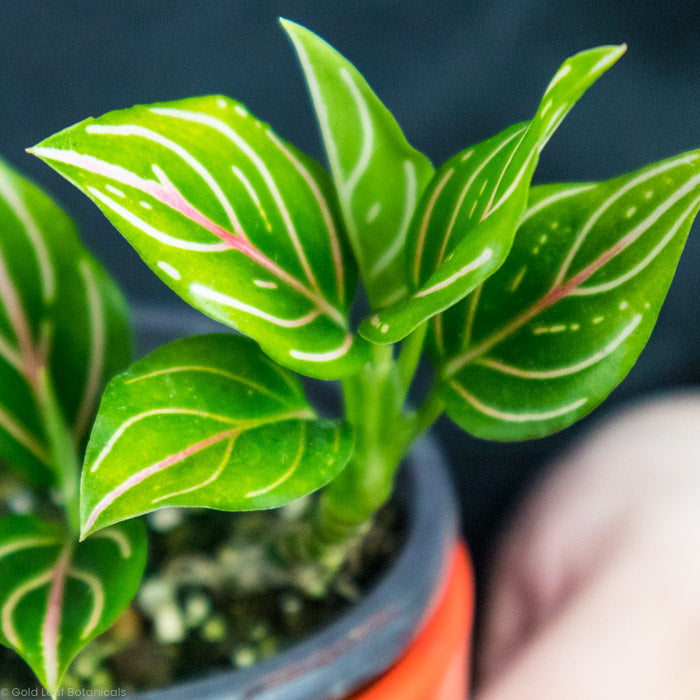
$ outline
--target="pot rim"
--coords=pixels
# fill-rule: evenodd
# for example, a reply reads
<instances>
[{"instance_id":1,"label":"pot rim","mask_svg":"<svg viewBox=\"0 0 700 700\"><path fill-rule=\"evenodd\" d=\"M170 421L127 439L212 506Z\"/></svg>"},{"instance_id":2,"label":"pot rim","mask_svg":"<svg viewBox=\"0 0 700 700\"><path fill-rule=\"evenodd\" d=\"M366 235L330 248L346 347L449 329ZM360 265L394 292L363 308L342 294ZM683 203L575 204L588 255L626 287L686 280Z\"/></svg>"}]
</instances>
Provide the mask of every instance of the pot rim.
<instances>
[{"instance_id":1,"label":"pot rim","mask_svg":"<svg viewBox=\"0 0 700 700\"><path fill-rule=\"evenodd\" d=\"M273 657L248 668L226 671L214 671L204 677L132 696L145 700L190 700L194 698L241 700L256 698L263 700L316 700L345 697L388 669L402 653L434 606L436 595L441 591L458 533L458 509L445 462L435 442L429 438L422 438L415 445L399 476L396 495L406 514L407 526L403 545L392 565L358 604L318 632L307 637Z\"/></svg>"}]
</instances>

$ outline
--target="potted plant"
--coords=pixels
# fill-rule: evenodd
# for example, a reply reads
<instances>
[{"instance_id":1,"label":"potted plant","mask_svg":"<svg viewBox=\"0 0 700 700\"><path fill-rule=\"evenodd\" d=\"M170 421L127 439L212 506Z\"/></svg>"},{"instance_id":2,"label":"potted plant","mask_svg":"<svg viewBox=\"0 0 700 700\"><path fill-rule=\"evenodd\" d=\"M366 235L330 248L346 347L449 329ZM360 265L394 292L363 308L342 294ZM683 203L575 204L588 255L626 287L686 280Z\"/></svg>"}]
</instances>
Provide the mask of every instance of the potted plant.
<instances>
[{"instance_id":1,"label":"potted plant","mask_svg":"<svg viewBox=\"0 0 700 700\"><path fill-rule=\"evenodd\" d=\"M305 73L330 165L330 175L230 98L212 96L139 106L83 121L29 149L90 196L160 278L191 305L252 339L221 334L182 339L154 351L109 381L86 446L84 438L101 384L129 360L124 304L102 271L78 245L62 213L27 183L8 171L0 192L20 243L2 247L0 456L32 485L58 488L63 524L48 506L44 517L12 515L0 522L0 641L19 652L54 696L75 653L118 618L137 588L145 560L145 536L137 516L180 505L238 512L287 507L253 547L259 584L294 586L315 597L327 592L367 538L376 513L391 498L399 466L414 441L445 411L461 428L488 440L520 440L543 436L566 427L595 408L626 375L649 337L700 201L700 152L686 153L605 182L530 186L539 153L581 94L623 54L624 46L600 47L571 56L555 73L533 117L455 155L437 169L406 142L396 122L353 66L311 31L283 20ZM305 398L297 375L341 382L344 412L341 418L320 418ZM286 692L285 698L351 693L367 674L324 690L290 689L308 668L298 664L243 693ZM424 348L434 363L432 387L411 406L407 398ZM464 590L464 557L457 553L451 578ZM434 682L430 692L453 698L457 690ZM224 686L198 686L201 696L230 691ZM374 698L392 681L385 678L365 693ZM354 304L360 278L367 302ZM464 683L454 663L446 677ZM464 636L455 635L455 649L464 652ZM422 632L407 658L424 643ZM350 311L364 316L356 328ZM338 658L338 645L323 657Z\"/></svg>"}]
</instances>

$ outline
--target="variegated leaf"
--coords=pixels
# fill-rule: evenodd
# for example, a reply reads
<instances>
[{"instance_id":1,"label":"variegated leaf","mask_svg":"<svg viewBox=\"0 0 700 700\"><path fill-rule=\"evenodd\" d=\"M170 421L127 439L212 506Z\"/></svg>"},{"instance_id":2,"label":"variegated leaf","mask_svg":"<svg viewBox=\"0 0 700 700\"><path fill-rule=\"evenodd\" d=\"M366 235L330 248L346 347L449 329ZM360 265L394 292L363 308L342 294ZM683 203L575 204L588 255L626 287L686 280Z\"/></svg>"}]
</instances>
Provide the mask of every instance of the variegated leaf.
<instances>
[{"instance_id":1,"label":"variegated leaf","mask_svg":"<svg viewBox=\"0 0 700 700\"><path fill-rule=\"evenodd\" d=\"M366 343L349 332L347 313L355 290L356 272L339 233L329 178L319 166L285 142L238 103L225 97L212 96L135 107L87 120L54 135L31 150L83 190L127 238L153 270L185 300L208 315L253 337L273 358L310 376L333 378L355 371L365 360Z\"/></svg>"},{"instance_id":2,"label":"variegated leaf","mask_svg":"<svg viewBox=\"0 0 700 700\"><path fill-rule=\"evenodd\" d=\"M575 55L564 62L550 83L532 120L509 128L499 134L456 155L439 168L423 195L413 219L408 238L409 279L414 290L411 297L365 319L360 327L360 333L374 343L388 343L400 340L429 318L456 303L474 289L503 263L511 247L519 219L526 206L531 179L540 152L568 112L588 87L623 54L625 46L595 48Z\"/></svg>"},{"instance_id":3,"label":"variegated leaf","mask_svg":"<svg viewBox=\"0 0 700 700\"><path fill-rule=\"evenodd\" d=\"M44 686L53 694L58 690L65 671L76 654L91 640L106 630L126 607L137 590L144 569L146 556L146 534L140 521L132 521L104 530L82 543L77 543L69 539L60 527L32 516L10 516L0 519L0 642L13 649L27 662Z\"/></svg>"},{"instance_id":4,"label":"variegated leaf","mask_svg":"<svg viewBox=\"0 0 700 700\"><path fill-rule=\"evenodd\" d=\"M83 535L129 517L167 506L196 506L227 510L252 510L279 506L324 486L344 468L352 448L351 430L344 422L318 419L305 399L298 378L266 357L251 340L232 335L207 335L180 340L160 348L116 378L107 387L88 447L81 490L81 519Z\"/></svg>"},{"instance_id":5,"label":"variegated leaf","mask_svg":"<svg viewBox=\"0 0 700 700\"><path fill-rule=\"evenodd\" d=\"M597 184L536 187L506 263L465 301L436 318L435 344L443 359L443 396L448 414L465 429L480 437L499 440L517 440L545 435L570 425L597 406L627 374L641 352L653 328L693 220L700 206L700 150L648 166L628 175Z\"/></svg>"},{"instance_id":6,"label":"variegated leaf","mask_svg":"<svg viewBox=\"0 0 700 700\"><path fill-rule=\"evenodd\" d=\"M303 69L318 119L345 226L361 270L372 308L380 308L396 302L408 294L406 250L406 234L419 197L434 172L428 159L409 145L396 121L354 66L327 43L311 31L293 22L280 20L292 41Z\"/></svg>"},{"instance_id":7,"label":"variegated leaf","mask_svg":"<svg viewBox=\"0 0 700 700\"><path fill-rule=\"evenodd\" d=\"M40 190L0 160L0 458L34 485L49 485L55 481L38 406L43 391L40 376L43 367L49 367L56 394L77 442L84 438L90 426L102 390L107 380L130 360L131 341L125 302L105 272L79 243L72 220Z\"/></svg>"}]
</instances>

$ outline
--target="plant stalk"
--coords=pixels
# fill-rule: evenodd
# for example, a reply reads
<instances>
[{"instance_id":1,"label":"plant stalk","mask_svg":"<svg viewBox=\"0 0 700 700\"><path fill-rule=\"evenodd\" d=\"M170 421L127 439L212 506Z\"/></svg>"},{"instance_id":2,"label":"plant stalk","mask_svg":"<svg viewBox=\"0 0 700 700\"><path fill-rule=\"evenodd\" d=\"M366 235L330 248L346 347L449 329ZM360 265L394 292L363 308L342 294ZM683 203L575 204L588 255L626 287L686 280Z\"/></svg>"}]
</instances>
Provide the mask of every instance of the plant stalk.
<instances>
[{"instance_id":1,"label":"plant stalk","mask_svg":"<svg viewBox=\"0 0 700 700\"><path fill-rule=\"evenodd\" d=\"M305 523L295 536L283 542L287 560L314 561L319 568L319 577L329 581L371 525L374 515L389 499L393 491L395 477L401 462L414 440L429 428L442 411L442 404L436 391L431 392L420 408L409 412L405 408L405 400L419 362L427 326L423 325L404 341L399 358L394 360L393 346L374 345L371 361L357 374L343 380L342 387L347 419L352 424L355 435L355 448L347 466L322 492L312 521Z\"/></svg>"},{"instance_id":2,"label":"plant stalk","mask_svg":"<svg viewBox=\"0 0 700 700\"><path fill-rule=\"evenodd\" d=\"M403 392L403 400L405 400L413 380L421 358L424 343L428 327L428 322L424 322L403 341L398 360L399 381Z\"/></svg>"}]
</instances>

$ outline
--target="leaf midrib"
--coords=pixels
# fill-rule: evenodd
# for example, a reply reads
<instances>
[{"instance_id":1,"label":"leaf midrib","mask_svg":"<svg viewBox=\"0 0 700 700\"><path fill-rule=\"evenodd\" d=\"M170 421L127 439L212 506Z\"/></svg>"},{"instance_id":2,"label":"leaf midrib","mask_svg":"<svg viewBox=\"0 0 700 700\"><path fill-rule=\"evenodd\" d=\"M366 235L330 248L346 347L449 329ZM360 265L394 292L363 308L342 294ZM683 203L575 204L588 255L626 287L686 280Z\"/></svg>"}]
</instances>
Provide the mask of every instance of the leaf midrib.
<instances>
[{"instance_id":1,"label":"leaf midrib","mask_svg":"<svg viewBox=\"0 0 700 700\"><path fill-rule=\"evenodd\" d=\"M595 260L564 283L556 281L545 295L529 309L522 313L511 322L474 347L468 352L446 364L442 375L446 380L467 365L472 363L535 317L564 298L568 296L598 271L606 264L619 255L636 241L649 228L645 228L637 236L632 235L633 231L625 235ZM688 193L690 186L700 182L700 174L688 180L684 187L679 190L680 194L671 198L657 209L665 208L663 214ZM700 203L699 197L690 208Z\"/></svg>"},{"instance_id":2,"label":"leaf midrib","mask_svg":"<svg viewBox=\"0 0 700 700\"><path fill-rule=\"evenodd\" d=\"M153 180L141 177L132 171L116 164L108 162L86 153L80 153L61 148L45 147L38 146L28 150L41 158L69 165L148 194L165 206L206 230L221 241L231 250L239 252L275 276L314 304L325 315L344 330L348 329L348 322L343 313L322 295L318 286L314 288L309 287L281 267L248 240L244 233L239 235L214 222L184 197L180 191L165 177ZM74 160L99 164L92 169Z\"/></svg>"},{"instance_id":3,"label":"leaf midrib","mask_svg":"<svg viewBox=\"0 0 700 700\"><path fill-rule=\"evenodd\" d=\"M115 500L153 475L182 462L188 458L201 451L230 438L235 438L244 432L274 423L279 423L291 420L310 420L317 417L311 409L304 409L298 411L275 415L256 420L231 422L234 427L211 436L181 449L177 452L167 456L140 470L121 482L102 498L93 508L88 516L82 529L82 535L81 540L85 538L100 516Z\"/></svg>"}]
</instances>

